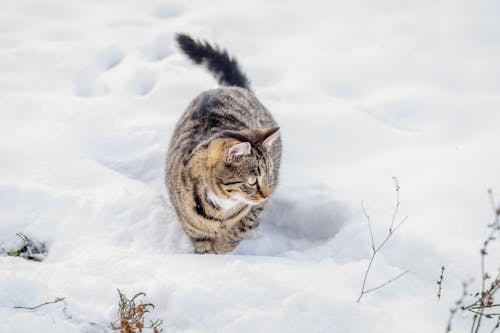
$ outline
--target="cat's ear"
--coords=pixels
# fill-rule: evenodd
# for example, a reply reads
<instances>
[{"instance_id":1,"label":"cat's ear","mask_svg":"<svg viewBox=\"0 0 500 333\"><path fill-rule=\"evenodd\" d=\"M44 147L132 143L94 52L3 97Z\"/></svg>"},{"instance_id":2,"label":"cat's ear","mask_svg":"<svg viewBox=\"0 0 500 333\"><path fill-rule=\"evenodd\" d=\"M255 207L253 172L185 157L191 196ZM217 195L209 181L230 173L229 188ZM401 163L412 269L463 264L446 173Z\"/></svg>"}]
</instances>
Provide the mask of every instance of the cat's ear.
<instances>
[{"instance_id":1,"label":"cat's ear","mask_svg":"<svg viewBox=\"0 0 500 333\"><path fill-rule=\"evenodd\" d=\"M275 141L279 138L280 134L279 127L275 127L277 128L269 128L261 129L262 133L262 144L265 148L270 149L270 148Z\"/></svg>"},{"instance_id":2,"label":"cat's ear","mask_svg":"<svg viewBox=\"0 0 500 333\"><path fill-rule=\"evenodd\" d=\"M208 149L207 160L207 167L213 167L222 161L228 163L236 162L240 160L242 156L250 154L251 150L251 146L249 142L242 142L234 140L218 139L213 141L210 145Z\"/></svg>"},{"instance_id":3,"label":"cat's ear","mask_svg":"<svg viewBox=\"0 0 500 333\"><path fill-rule=\"evenodd\" d=\"M240 142L231 146L228 150L225 157L225 161L229 163L231 162L238 161L241 157L245 155L249 155L251 151L251 146L249 142Z\"/></svg>"},{"instance_id":4,"label":"cat's ear","mask_svg":"<svg viewBox=\"0 0 500 333\"><path fill-rule=\"evenodd\" d=\"M276 128L260 128L249 130L242 131L242 133L252 138L259 143L263 145L266 149L270 149L270 148L275 140L280 137L279 127L274 127Z\"/></svg>"}]
</instances>

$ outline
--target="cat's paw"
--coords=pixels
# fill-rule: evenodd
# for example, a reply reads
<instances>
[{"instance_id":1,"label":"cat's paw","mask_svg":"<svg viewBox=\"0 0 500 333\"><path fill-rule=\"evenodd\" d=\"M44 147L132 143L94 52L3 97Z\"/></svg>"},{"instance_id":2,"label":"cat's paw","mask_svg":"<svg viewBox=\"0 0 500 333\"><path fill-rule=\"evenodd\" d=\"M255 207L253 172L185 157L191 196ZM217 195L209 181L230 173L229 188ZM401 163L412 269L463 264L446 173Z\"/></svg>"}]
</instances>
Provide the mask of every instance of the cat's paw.
<instances>
[{"instance_id":1,"label":"cat's paw","mask_svg":"<svg viewBox=\"0 0 500 333\"><path fill-rule=\"evenodd\" d=\"M214 250L213 241L209 240L200 240L192 239L192 241L194 248L194 253L197 254L214 254L218 253Z\"/></svg>"}]
</instances>

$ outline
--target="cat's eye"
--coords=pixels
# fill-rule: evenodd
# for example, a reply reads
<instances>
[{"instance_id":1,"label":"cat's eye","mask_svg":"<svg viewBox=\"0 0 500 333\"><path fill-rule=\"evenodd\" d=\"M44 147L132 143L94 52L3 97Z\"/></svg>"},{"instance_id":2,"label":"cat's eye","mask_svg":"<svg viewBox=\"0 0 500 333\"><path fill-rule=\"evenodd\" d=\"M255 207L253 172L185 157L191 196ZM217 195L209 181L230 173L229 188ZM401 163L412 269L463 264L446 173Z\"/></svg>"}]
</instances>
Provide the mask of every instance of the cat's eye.
<instances>
[{"instance_id":1,"label":"cat's eye","mask_svg":"<svg viewBox=\"0 0 500 333\"><path fill-rule=\"evenodd\" d=\"M247 179L247 183L251 186L255 185L257 181L257 178L255 177L250 177Z\"/></svg>"}]
</instances>

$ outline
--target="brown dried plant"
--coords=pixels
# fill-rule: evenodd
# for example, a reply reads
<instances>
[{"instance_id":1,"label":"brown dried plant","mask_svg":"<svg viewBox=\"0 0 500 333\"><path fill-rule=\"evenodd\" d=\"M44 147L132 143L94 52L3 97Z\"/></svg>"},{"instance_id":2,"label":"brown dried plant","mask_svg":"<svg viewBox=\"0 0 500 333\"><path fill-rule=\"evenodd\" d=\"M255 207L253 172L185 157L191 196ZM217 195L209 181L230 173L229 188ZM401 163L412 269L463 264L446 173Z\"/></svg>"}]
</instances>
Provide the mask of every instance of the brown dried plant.
<instances>
[{"instance_id":1,"label":"brown dried plant","mask_svg":"<svg viewBox=\"0 0 500 333\"><path fill-rule=\"evenodd\" d=\"M119 298L120 298L118 308L118 319L110 325L113 330L120 330L120 333L141 333L146 329L150 330L154 333L158 333L163 332L162 326L163 321L158 319L155 321L150 320L148 325L145 324L145 315L149 313L150 309L154 309L154 305L150 303L144 303L140 300L138 298L147 296L142 292L138 293L129 300L118 288Z\"/></svg>"}]
</instances>

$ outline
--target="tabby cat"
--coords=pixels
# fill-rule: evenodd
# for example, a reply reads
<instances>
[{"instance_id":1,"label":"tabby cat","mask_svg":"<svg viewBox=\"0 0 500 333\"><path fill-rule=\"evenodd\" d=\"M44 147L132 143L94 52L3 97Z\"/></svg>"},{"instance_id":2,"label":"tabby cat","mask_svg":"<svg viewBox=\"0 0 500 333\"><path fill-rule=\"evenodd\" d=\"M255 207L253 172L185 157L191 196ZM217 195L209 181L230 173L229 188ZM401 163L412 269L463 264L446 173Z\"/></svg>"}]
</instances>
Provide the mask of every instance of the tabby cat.
<instances>
[{"instance_id":1,"label":"tabby cat","mask_svg":"<svg viewBox=\"0 0 500 333\"><path fill-rule=\"evenodd\" d=\"M236 60L230 57L227 52L202 41L197 41L184 34L177 34L176 39L182 51L197 64L205 64L210 72L219 79L220 88L203 92L193 100L178 122L170 143L167 160L166 183L169 194L183 228L191 240L196 253L226 253L232 251L259 223L257 217L263 208L264 202L276 188L281 154L281 142L276 121L255 96L251 90L249 81L240 69Z\"/></svg>"}]
</instances>

